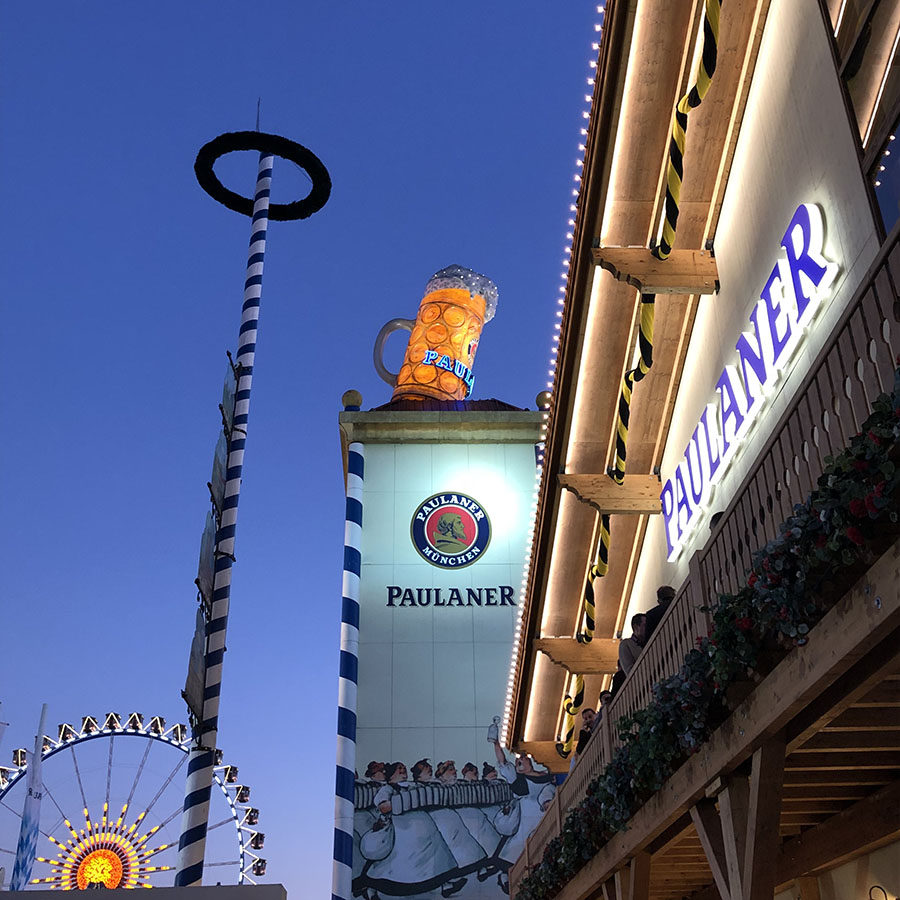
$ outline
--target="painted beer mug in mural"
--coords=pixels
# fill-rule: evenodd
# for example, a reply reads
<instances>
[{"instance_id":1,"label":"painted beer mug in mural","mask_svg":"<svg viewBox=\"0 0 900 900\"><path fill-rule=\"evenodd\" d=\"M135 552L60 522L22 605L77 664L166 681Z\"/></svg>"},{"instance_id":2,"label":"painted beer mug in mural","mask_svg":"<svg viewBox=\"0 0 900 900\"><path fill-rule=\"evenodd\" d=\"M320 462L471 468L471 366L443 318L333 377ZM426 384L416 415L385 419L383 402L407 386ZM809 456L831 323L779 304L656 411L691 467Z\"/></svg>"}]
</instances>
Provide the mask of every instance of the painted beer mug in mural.
<instances>
[{"instance_id":1,"label":"painted beer mug in mural","mask_svg":"<svg viewBox=\"0 0 900 900\"><path fill-rule=\"evenodd\" d=\"M375 367L382 379L394 387L392 399L425 400L464 400L471 394L474 383L473 364L482 328L495 315L498 298L497 288L489 278L459 265L452 265L439 271L429 280L415 320L399 318L390 320L380 331L375 344L374 355ZM383 363L383 349L387 337L396 330L409 330L410 336L402 367L396 375L388 371Z\"/></svg>"}]
</instances>

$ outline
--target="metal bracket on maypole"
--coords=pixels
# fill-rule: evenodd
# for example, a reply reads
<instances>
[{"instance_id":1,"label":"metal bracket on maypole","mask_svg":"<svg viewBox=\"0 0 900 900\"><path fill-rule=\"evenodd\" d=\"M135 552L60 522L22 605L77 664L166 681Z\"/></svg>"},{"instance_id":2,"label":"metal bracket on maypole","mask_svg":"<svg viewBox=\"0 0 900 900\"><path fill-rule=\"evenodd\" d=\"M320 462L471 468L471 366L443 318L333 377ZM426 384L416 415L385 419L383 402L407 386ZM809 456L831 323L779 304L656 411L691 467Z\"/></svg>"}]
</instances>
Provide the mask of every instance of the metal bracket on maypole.
<instances>
[{"instance_id":1,"label":"metal bracket on maypole","mask_svg":"<svg viewBox=\"0 0 900 900\"><path fill-rule=\"evenodd\" d=\"M217 445L210 488L211 506L201 544L201 554L197 582L200 606L184 695L191 715L192 737L175 884L181 886L201 885L212 779L216 758L219 701L230 593L238 503L248 423L250 394L254 364L268 220L285 221L308 218L324 206L331 192L331 180L323 163L308 149L283 137L254 131L221 134L200 149L194 167L199 184L209 195L230 209L249 216L252 222L238 348L228 372L222 405L223 431ZM213 171L214 163L227 152L255 150L260 154L255 194L252 200L225 189ZM312 182L311 192L303 199L285 204L269 204L274 156L290 160L306 171ZM264 859L253 864L264 871Z\"/></svg>"}]
</instances>

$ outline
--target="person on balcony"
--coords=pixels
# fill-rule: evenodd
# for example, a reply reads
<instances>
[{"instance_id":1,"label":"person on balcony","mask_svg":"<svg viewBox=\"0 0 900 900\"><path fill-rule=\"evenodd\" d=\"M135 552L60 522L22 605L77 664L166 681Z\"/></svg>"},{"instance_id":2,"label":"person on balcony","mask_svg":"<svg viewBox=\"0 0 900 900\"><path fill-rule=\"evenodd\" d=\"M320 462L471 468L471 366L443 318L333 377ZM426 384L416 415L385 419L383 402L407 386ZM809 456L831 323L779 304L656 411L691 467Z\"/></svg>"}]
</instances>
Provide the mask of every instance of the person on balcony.
<instances>
[{"instance_id":1,"label":"person on balcony","mask_svg":"<svg viewBox=\"0 0 900 900\"><path fill-rule=\"evenodd\" d=\"M576 748L571 760L569 770L571 772L587 746L596 727L600 720L597 713L593 708L586 707L581 711L582 721L582 726L579 732Z\"/></svg>"},{"instance_id":2,"label":"person on balcony","mask_svg":"<svg viewBox=\"0 0 900 900\"><path fill-rule=\"evenodd\" d=\"M644 642L645 644L658 626L668 608L675 597L675 589L669 585L663 585L657 589L657 605L646 612L646 616L645 637Z\"/></svg>"},{"instance_id":3,"label":"person on balcony","mask_svg":"<svg viewBox=\"0 0 900 900\"><path fill-rule=\"evenodd\" d=\"M646 628L647 616L641 612L632 617L631 621L632 629L632 636L621 641L619 645L618 659L619 667L626 677L637 661L646 642L647 633Z\"/></svg>"}]
</instances>

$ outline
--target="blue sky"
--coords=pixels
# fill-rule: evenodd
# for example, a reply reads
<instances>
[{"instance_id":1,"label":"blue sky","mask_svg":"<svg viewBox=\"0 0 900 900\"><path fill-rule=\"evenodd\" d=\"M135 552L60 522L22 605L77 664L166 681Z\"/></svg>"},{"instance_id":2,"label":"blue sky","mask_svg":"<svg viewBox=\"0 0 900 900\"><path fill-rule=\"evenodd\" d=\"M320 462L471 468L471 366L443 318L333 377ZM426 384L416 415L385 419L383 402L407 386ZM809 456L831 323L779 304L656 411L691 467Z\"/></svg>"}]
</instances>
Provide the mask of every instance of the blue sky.
<instances>
[{"instance_id":1,"label":"blue sky","mask_svg":"<svg viewBox=\"0 0 900 900\"><path fill-rule=\"evenodd\" d=\"M273 223L269 236L222 701L220 743L252 789L267 839L268 882L283 881L291 896L324 896L329 887L344 498L337 421L342 391L359 388L367 408L390 399L371 363L377 329L389 318L413 316L431 273L455 261L483 272L500 287L499 310L484 332L476 363L476 395L530 407L545 383L596 15L595 3L308 3L6 4L0 30L0 180L4 321L0 479L2 530L0 699L9 728L0 756L30 742L42 700L50 703L50 725L117 710L184 720L181 691L193 626L196 566L227 350L236 345L249 222L213 202L195 183L192 165L199 146L221 132L253 128L258 97L262 98L262 127L308 145L329 167L335 188L326 209L304 223ZM252 193L256 159L237 153L216 167L225 184ZM306 192L305 179L288 164L276 164L272 198L280 203Z\"/></svg>"}]
</instances>

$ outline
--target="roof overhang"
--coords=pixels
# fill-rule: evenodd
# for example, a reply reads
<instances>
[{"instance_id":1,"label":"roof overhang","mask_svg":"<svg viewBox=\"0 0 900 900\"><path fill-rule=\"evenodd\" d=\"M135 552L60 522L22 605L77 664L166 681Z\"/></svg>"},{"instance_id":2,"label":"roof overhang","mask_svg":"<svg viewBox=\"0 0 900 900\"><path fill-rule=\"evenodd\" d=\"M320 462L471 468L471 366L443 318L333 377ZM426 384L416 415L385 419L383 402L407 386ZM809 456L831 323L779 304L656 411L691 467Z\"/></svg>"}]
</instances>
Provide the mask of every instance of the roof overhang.
<instances>
[{"instance_id":1,"label":"roof overhang","mask_svg":"<svg viewBox=\"0 0 900 900\"><path fill-rule=\"evenodd\" d=\"M693 76L704 7L702 0L682 3L652 0L609 0L601 39L563 315L556 377L536 523L534 548L524 612L524 630L516 661L507 745L527 747L541 762L558 768L559 761L552 749L568 672L554 663L537 642L549 638L573 639L579 625L586 575L597 545L598 510L561 484L558 476L603 476L612 458L616 412L622 377L634 361L640 292L616 273L599 268L600 248L651 247L660 229L672 110ZM676 247L699 254L714 236L768 6L768 0L747 0L723 4L717 70L705 102L690 114ZM668 293L658 298L653 368L633 396L628 445L628 473L646 479L660 464L685 355L700 295ZM647 520L645 512L614 518L609 575L595 584L597 639L611 640L620 634ZM606 674L587 675L587 690L597 693Z\"/></svg>"}]
</instances>

